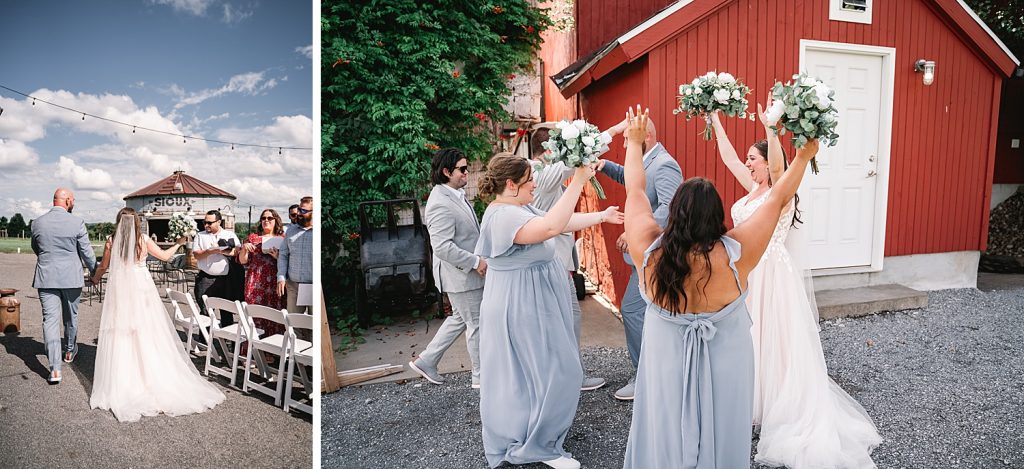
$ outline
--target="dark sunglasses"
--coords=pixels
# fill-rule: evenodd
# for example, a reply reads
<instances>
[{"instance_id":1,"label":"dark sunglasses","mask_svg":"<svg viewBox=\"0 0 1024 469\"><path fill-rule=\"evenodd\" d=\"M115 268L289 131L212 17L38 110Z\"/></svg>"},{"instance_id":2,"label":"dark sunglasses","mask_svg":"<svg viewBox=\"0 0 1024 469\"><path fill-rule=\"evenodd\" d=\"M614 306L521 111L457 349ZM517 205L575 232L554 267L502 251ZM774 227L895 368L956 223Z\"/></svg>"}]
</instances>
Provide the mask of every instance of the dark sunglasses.
<instances>
[{"instance_id":1,"label":"dark sunglasses","mask_svg":"<svg viewBox=\"0 0 1024 469\"><path fill-rule=\"evenodd\" d=\"M270 220L274 220L274 218L272 217L260 217L260 220L263 221Z\"/></svg>"},{"instance_id":2,"label":"dark sunglasses","mask_svg":"<svg viewBox=\"0 0 1024 469\"><path fill-rule=\"evenodd\" d=\"M468 174L468 169L469 169L468 165L464 165L462 166L458 166L454 168L454 170L459 171L460 171L464 174Z\"/></svg>"},{"instance_id":3,"label":"dark sunglasses","mask_svg":"<svg viewBox=\"0 0 1024 469\"><path fill-rule=\"evenodd\" d=\"M220 221L218 220L212 221L208 221L204 220L203 223L204 226L209 225L215 224L216 223Z\"/></svg>"},{"instance_id":4,"label":"dark sunglasses","mask_svg":"<svg viewBox=\"0 0 1024 469\"><path fill-rule=\"evenodd\" d=\"M300 208L299 207L298 212L302 215L312 213L313 210L308 210Z\"/></svg>"}]
</instances>

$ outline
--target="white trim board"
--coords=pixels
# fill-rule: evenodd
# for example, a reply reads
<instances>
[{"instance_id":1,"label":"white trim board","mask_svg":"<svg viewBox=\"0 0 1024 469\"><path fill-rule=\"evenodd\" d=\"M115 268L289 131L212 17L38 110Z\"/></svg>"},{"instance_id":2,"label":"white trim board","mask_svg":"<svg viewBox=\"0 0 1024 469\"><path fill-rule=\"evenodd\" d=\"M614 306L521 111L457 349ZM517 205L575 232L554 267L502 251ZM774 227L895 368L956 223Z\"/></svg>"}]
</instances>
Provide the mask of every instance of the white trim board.
<instances>
[{"instance_id":1,"label":"white trim board","mask_svg":"<svg viewBox=\"0 0 1024 469\"><path fill-rule=\"evenodd\" d=\"M879 113L878 154L877 176L878 180L875 197L875 219L872 247L871 265L843 267L842 271L865 272L875 272L883 270L885 236L890 169L894 92L896 48L857 44L830 42L802 39L800 43L799 58L800 70L805 72L806 52L810 50L877 56L882 58L881 95ZM822 269L834 272L836 269ZM804 252L797 255L802 256Z\"/></svg>"}]
</instances>

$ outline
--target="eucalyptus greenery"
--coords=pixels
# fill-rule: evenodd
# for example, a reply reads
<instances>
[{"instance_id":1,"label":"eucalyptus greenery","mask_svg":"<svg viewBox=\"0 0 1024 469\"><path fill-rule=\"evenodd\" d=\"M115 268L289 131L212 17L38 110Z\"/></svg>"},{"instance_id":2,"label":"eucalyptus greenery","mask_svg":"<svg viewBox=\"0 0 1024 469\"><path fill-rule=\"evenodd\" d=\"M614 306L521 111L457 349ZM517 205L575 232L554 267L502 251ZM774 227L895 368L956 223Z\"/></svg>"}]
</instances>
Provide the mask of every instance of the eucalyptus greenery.
<instances>
[{"instance_id":1,"label":"eucalyptus greenery","mask_svg":"<svg viewBox=\"0 0 1024 469\"><path fill-rule=\"evenodd\" d=\"M784 84L776 82L771 91L772 103L766 113L769 122L777 122L771 128L783 136L787 131L792 133L791 141L796 148L802 148L810 139L818 139L820 143L826 146L833 146L837 143L839 136L836 132L838 121L838 112L834 104L834 91L817 78L801 73L792 76L793 80ZM817 160L811 159L811 167L814 174L818 174Z\"/></svg>"},{"instance_id":2,"label":"eucalyptus greenery","mask_svg":"<svg viewBox=\"0 0 1024 469\"><path fill-rule=\"evenodd\" d=\"M747 118L748 102L746 98L750 91L749 87L737 80L730 74L725 72L717 73L711 71L706 74L693 79L693 81L679 86L677 99L679 103L678 107L673 110L673 114L684 114L687 120L699 116L707 120L703 135L705 140L711 140L712 134L712 127L709 120L710 112L721 111L728 116L738 116L742 118ZM754 114L750 114L751 120Z\"/></svg>"}]
</instances>

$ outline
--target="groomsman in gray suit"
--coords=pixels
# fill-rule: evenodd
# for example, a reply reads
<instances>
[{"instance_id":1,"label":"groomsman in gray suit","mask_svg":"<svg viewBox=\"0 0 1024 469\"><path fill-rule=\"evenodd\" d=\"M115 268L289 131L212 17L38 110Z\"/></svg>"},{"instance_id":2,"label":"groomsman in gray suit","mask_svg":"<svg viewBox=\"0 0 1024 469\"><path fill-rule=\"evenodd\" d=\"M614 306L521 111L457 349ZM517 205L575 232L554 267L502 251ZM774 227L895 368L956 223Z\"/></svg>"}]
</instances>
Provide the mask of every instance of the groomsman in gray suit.
<instances>
[{"instance_id":1,"label":"groomsman in gray suit","mask_svg":"<svg viewBox=\"0 0 1024 469\"><path fill-rule=\"evenodd\" d=\"M646 176L646 194L650 202L656 221L663 229L667 222L670 203L682 181L682 175L680 166L661 144L657 142L656 131L653 120L648 120L647 139L643 144L644 155L643 160ZM638 284L638 273L628 253L624 235L615 242L617 249L622 252L626 263L630 265L632 269L621 307L628 351L635 369L638 365L646 305L639 293ZM624 167L616 163L602 159L598 164L597 169L620 184L624 184ZM635 377L625 386L616 391L615 398L622 400L633 400Z\"/></svg>"},{"instance_id":2,"label":"groomsman in gray suit","mask_svg":"<svg viewBox=\"0 0 1024 469\"><path fill-rule=\"evenodd\" d=\"M32 287L37 289L42 308L44 341L51 371L49 382L56 384L62 381L61 369L62 362L71 363L79 351L77 343L77 311L82 289L84 285L83 262L91 274L95 273L96 261L84 221L71 213L74 207L74 194L69 190L60 188L55 191L52 210L33 220L31 245L37 259ZM61 318L64 326L64 342L61 348Z\"/></svg>"},{"instance_id":3,"label":"groomsman in gray suit","mask_svg":"<svg viewBox=\"0 0 1024 469\"><path fill-rule=\"evenodd\" d=\"M468 181L468 162L463 153L453 147L437 151L432 159L431 180L435 184L427 201L425 215L433 253L433 274L438 290L447 294L454 313L445 319L434 337L417 359L409 363L410 368L434 384L441 384L443 380L437 370L438 363L445 352L464 331L472 366L472 387L478 390L480 377L479 362L479 341L478 328L485 274L487 267L485 259L473 254L480 232L479 222L472 206L466 197L464 189Z\"/></svg>"}]
</instances>

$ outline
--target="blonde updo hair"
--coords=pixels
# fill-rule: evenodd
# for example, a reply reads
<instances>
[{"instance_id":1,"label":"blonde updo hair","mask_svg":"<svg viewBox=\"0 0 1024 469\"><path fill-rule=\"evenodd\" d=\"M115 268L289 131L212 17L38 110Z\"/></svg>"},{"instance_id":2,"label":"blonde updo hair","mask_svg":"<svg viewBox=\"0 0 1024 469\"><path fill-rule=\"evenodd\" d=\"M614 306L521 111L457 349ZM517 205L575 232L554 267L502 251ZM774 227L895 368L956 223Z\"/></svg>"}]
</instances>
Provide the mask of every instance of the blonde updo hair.
<instances>
[{"instance_id":1,"label":"blonde updo hair","mask_svg":"<svg viewBox=\"0 0 1024 469\"><path fill-rule=\"evenodd\" d=\"M507 180L512 180L518 183L531 173L531 163L522 157L516 156L508 152L502 152L494 155L488 163L486 172L479 179L478 183L479 197L486 199L490 199L500 194L504 190Z\"/></svg>"}]
</instances>

